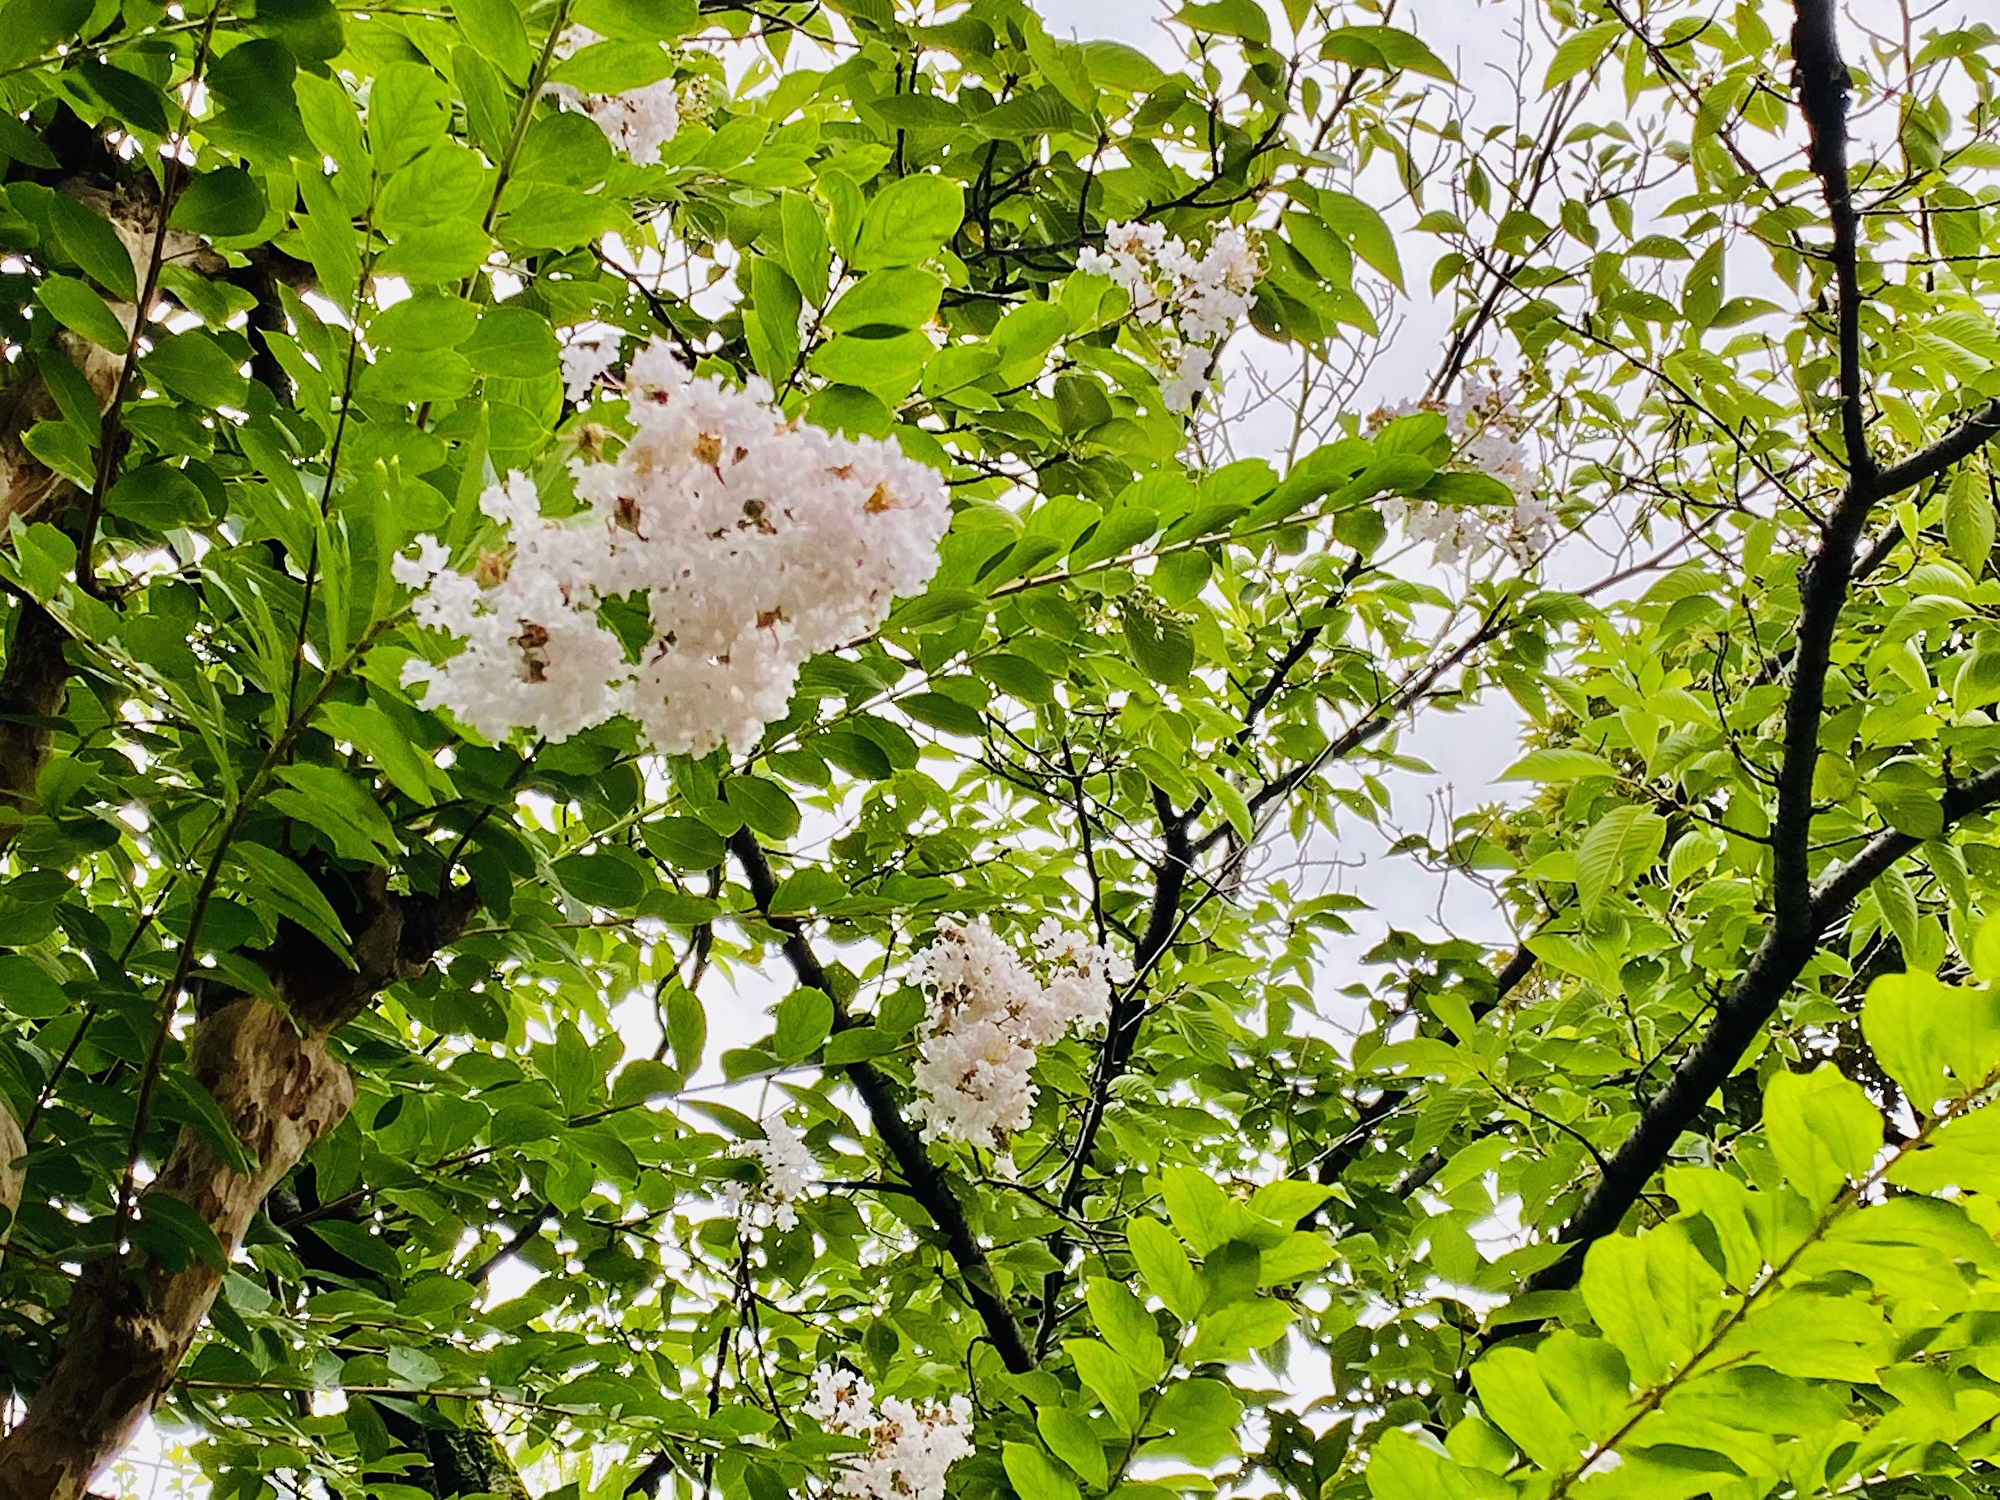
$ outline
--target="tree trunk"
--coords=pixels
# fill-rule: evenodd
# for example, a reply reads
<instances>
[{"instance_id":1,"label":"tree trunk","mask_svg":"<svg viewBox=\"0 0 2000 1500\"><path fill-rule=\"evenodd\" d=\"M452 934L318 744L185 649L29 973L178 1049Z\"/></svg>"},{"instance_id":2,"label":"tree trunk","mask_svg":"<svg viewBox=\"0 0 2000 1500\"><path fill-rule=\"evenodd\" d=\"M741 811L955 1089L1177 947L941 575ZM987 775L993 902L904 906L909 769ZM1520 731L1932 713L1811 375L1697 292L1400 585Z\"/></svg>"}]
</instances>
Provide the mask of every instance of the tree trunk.
<instances>
[{"instance_id":1,"label":"tree trunk","mask_svg":"<svg viewBox=\"0 0 2000 1500\"><path fill-rule=\"evenodd\" d=\"M20 1203L25 1183L25 1139L18 1123L4 1101L0 1101L0 1212L0 1254L12 1232L12 1218Z\"/></svg>"},{"instance_id":2,"label":"tree trunk","mask_svg":"<svg viewBox=\"0 0 2000 1500\"><path fill-rule=\"evenodd\" d=\"M165 1393L220 1287L221 1273L200 1259L175 1271L134 1249L123 1259L100 1259L87 1269L71 1302L69 1327L21 1425L0 1442L0 1500L79 1500L98 1471L116 1457ZM355 1098L351 1077L316 1038L301 1035L283 1012L260 997L241 997L199 1021L191 1051L191 1068L258 1163L254 1173L237 1173L191 1130L185 1130L159 1176L138 1206L163 1196L187 1205L214 1231L226 1258L235 1251L263 1199L317 1139L341 1120Z\"/></svg>"}]
</instances>

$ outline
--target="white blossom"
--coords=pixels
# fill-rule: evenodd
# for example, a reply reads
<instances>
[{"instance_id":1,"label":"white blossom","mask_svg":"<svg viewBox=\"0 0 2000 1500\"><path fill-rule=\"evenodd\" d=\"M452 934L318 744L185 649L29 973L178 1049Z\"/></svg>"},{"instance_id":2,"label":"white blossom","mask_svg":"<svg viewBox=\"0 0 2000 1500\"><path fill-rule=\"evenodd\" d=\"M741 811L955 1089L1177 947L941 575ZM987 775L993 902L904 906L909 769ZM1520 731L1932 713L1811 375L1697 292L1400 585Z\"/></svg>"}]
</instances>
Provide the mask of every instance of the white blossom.
<instances>
[{"instance_id":1,"label":"white blossom","mask_svg":"<svg viewBox=\"0 0 2000 1500\"><path fill-rule=\"evenodd\" d=\"M1455 448L1455 462L1499 480L1515 495L1512 507L1449 506L1421 500L1393 500L1384 505L1385 516L1415 540L1432 544L1434 560L1446 566L1475 561L1496 547L1523 568L1534 564L1555 541L1557 518L1550 502L1536 490L1530 455L1524 442L1527 421L1504 392L1490 386L1472 384L1452 401L1405 401L1371 414L1371 425L1379 427L1396 418L1430 410L1444 417Z\"/></svg>"},{"instance_id":2,"label":"white blossom","mask_svg":"<svg viewBox=\"0 0 2000 1500\"><path fill-rule=\"evenodd\" d=\"M896 1397L885 1398L877 1409L871 1384L847 1368L820 1367L813 1376L814 1388L805 1410L828 1431L867 1443L868 1451L836 1460L843 1467L835 1492L852 1500L941 1500L950 1464L972 1451L972 1407L965 1396L953 1396L948 1403L912 1402Z\"/></svg>"},{"instance_id":3,"label":"white blossom","mask_svg":"<svg viewBox=\"0 0 2000 1500\"><path fill-rule=\"evenodd\" d=\"M981 922L942 923L933 944L916 958L912 977L930 990L925 1030L913 1076L925 1139L958 1139L999 1153L1029 1120L1036 1092L1032 1075L1037 1049L1072 1030L1090 1031L1108 1022L1111 985L1131 978L1130 964L1050 918L1035 934L1040 972Z\"/></svg>"},{"instance_id":4,"label":"white blossom","mask_svg":"<svg viewBox=\"0 0 2000 1500\"><path fill-rule=\"evenodd\" d=\"M763 1171L763 1180L755 1184L731 1183L726 1196L741 1226L754 1231L767 1222L782 1230L790 1230L797 1224L796 1200L803 1195L816 1165L801 1136L778 1114L763 1121L764 1139L739 1141L731 1147L731 1156L756 1159Z\"/></svg>"},{"instance_id":5,"label":"white blossom","mask_svg":"<svg viewBox=\"0 0 2000 1500\"><path fill-rule=\"evenodd\" d=\"M619 337L614 331L591 337L575 339L564 345L560 352L560 363L567 399L573 404L581 404L594 390L601 379L609 372L619 355Z\"/></svg>"},{"instance_id":6,"label":"white blossom","mask_svg":"<svg viewBox=\"0 0 2000 1500\"><path fill-rule=\"evenodd\" d=\"M564 104L589 116L601 129L614 147L640 166L658 163L662 146L673 138L679 126L679 98L675 79L670 77L615 95L587 94L568 84L552 83L547 89ZM603 39L585 27L571 26L557 39L556 56L564 59Z\"/></svg>"},{"instance_id":7,"label":"white blossom","mask_svg":"<svg viewBox=\"0 0 2000 1500\"><path fill-rule=\"evenodd\" d=\"M1232 226L1219 230L1205 252L1197 257L1179 237L1169 238L1160 224L1110 224L1105 231L1105 250L1086 249L1077 258L1079 270L1107 276L1127 291L1131 299L1130 316L1141 325L1162 329L1165 376L1160 387L1166 407L1177 412L1189 411L1207 390L1213 374L1215 347L1251 308L1259 264L1255 247L1242 231Z\"/></svg>"},{"instance_id":8,"label":"white blossom","mask_svg":"<svg viewBox=\"0 0 2000 1500\"><path fill-rule=\"evenodd\" d=\"M920 591L935 571L950 508L937 475L885 440L843 437L784 420L763 381L738 390L709 377L694 378L657 340L631 360L625 386L634 432L614 460L573 459L576 494L592 508L581 524L544 521L533 481L517 473L481 496L481 509L504 528L511 547L478 555L469 571L431 570L435 551L401 563L398 575L413 586L429 571L413 610L417 621L465 640L464 650L438 664L414 662L406 679L430 684L430 696L491 738L524 726L554 742L620 713L631 714L661 752L702 755L722 743L742 751L784 711L803 661L879 627L895 597ZM646 597L652 630L635 659L597 616L601 601L638 593Z\"/></svg>"}]
</instances>

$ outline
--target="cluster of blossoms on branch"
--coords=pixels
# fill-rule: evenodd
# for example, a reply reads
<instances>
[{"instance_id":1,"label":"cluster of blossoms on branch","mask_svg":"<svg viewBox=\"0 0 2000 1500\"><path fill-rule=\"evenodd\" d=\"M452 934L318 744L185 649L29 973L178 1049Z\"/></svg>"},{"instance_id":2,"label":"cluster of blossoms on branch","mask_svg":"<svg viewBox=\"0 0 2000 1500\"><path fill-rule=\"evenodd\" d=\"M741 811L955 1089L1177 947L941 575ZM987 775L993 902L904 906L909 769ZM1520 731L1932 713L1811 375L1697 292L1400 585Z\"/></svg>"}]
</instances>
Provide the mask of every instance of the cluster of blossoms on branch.
<instances>
[{"instance_id":1,"label":"cluster of blossoms on branch","mask_svg":"<svg viewBox=\"0 0 2000 1500\"><path fill-rule=\"evenodd\" d=\"M590 117L605 134L612 146L641 167L658 163L662 147L676 135L681 121L677 81L670 76L638 88L611 95L587 94L571 85L556 82L547 85L548 91L565 105ZM553 54L563 60L604 39L583 26L570 26L558 37Z\"/></svg>"},{"instance_id":2,"label":"cluster of blossoms on branch","mask_svg":"<svg viewBox=\"0 0 2000 1500\"><path fill-rule=\"evenodd\" d=\"M1012 1135L1028 1123L1036 1093L1032 1075L1037 1049L1075 1028L1086 1032L1107 1023L1111 986L1132 978L1131 964L1050 918L1036 933L1039 971L981 922L942 924L932 945L916 958L912 977L929 991L925 1034L913 1075L925 1139L954 1139L1003 1153Z\"/></svg>"},{"instance_id":3,"label":"cluster of blossoms on branch","mask_svg":"<svg viewBox=\"0 0 2000 1500\"><path fill-rule=\"evenodd\" d=\"M1162 355L1169 372L1161 383L1162 396L1170 411L1190 411L1211 383L1217 346L1233 325L1249 313L1260 264L1254 247L1243 231L1229 226L1218 232L1205 252L1198 256L1178 237L1169 237L1160 224L1113 223L1106 228L1104 250L1086 249L1078 255L1077 266L1082 271L1108 276L1131 296L1131 315L1140 325L1159 328L1164 336Z\"/></svg>"},{"instance_id":4,"label":"cluster of blossoms on branch","mask_svg":"<svg viewBox=\"0 0 2000 1500\"><path fill-rule=\"evenodd\" d=\"M778 1114L763 1120L764 1139L739 1141L731 1147L731 1156L757 1160L763 1172L762 1180L753 1184L733 1182L727 1186L726 1199L742 1230L755 1233L768 1225L785 1232L797 1225L796 1200L802 1196L816 1165L802 1137Z\"/></svg>"},{"instance_id":5,"label":"cluster of blossoms on branch","mask_svg":"<svg viewBox=\"0 0 2000 1500\"><path fill-rule=\"evenodd\" d=\"M1512 507L1452 506L1420 500L1393 499L1384 506L1385 518L1393 525L1400 525L1413 540L1433 544L1435 561L1448 565L1475 562L1492 549L1502 551L1523 568L1537 562L1555 541L1556 515L1548 500L1537 491L1526 444L1526 419L1503 390L1474 382L1452 401L1404 401L1371 414L1370 427L1380 427L1397 418L1427 411L1445 417L1457 463L1501 481L1515 496Z\"/></svg>"},{"instance_id":6,"label":"cluster of blossoms on branch","mask_svg":"<svg viewBox=\"0 0 2000 1500\"><path fill-rule=\"evenodd\" d=\"M965 1396L953 1396L948 1404L885 1398L877 1410L869 1382L848 1368L823 1367L814 1372L813 1391L805 1410L828 1431L866 1443L871 1451L846 1458L835 1492L852 1500L941 1500L949 1465L972 1451L971 1405Z\"/></svg>"},{"instance_id":7,"label":"cluster of blossoms on branch","mask_svg":"<svg viewBox=\"0 0 2000 1500\"><path fill-rule=\"evenodd\" d=\"M840 436L783 418L762 380L740 390L689 372L656 340L631 360L625 381L633 433L613 461L573 460L575 493L591 507L582 524L545 519L535 484L518 473L481 496L481 510L505 527L512 547L480 554L470 572L456 571L434 537L417 538L418 556L395 562L396 579L418 590L415 618L466 643L441 663L412 660L404 676L481 733L496 739L521 726L555 742L623 712L637 719L656 750L703 755L722 743L745 750L786 706L803 661L880 626L894 597L920 591L935 571L950 510L939 477L888 441ZM598 613L604 600L643 595L651 629L635 660Z\"/></svg>"}]
</instances>

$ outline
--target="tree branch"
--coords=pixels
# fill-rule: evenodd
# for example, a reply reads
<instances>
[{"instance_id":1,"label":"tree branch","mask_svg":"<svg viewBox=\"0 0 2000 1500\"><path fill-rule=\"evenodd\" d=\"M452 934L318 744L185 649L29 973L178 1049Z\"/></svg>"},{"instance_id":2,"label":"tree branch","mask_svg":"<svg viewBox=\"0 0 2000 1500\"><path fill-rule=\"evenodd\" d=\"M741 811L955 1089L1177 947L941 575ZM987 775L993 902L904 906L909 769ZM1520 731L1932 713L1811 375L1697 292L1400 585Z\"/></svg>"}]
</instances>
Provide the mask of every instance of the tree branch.
<instances>
[{"instance_id":1,"label":"tree branch","mask_svg":"<svg viewBox=\"0 0 2000 1500\"><path fill-rule=\"evenodd\" d=\"M1862 399L1857 225L1848 182L1846 139L1848 75L1837 45L1833 0L1798 0L1793 45L1800 108L1809 132L1811 166L1819 178L1834 232L1842 429L1849 479L1803 575L1773 825L1773 918L1764 938L1702 1035L1640 1115L1638 1123L1611 1158L1558 1238L1568 1247L1562 1258L1526 1280L1527 1291L1573 1287L1589 1244L1615 1231L1684 1131L1735 1067L1817 950L1821 939L1869 883L1919 843L1908 835L1885 830L1846 863L1812 881L1813 777L1818 762L1825 687L1837 625L1858 567L1855 555L1870 512L1881 500L1943 471L2000 433L1997 402L1915 457L1887 470L1878 469L1867 449ZM1939 802L1945 827L2000 800L2000 768L1946 791ZM1866 566L1879 561L1880 548L1870 552Z\"/></svg>"},{"instance_id":2,"label":"tree branch","mask_svg":"<svg viewBox=\"0 0 2000 1500\"><path fill-rule=\"evenodd\" d=\"M1615 1231L1673 1147L1731 1072L1818 949L1820 939L1847 911L1864 888L1922 842L1909 834L1887 829L1873 836L1854 857L1827 873L1812 890L1804 931L1788 935L1774 922L1745 970L1720 1004L1706 1032L1676 1067L1664 1088L1642 1109L1638 1124L1613 1155L1560 1237L1569 1247L1562 1258L1529 1278L1524 1287L1528 1292L1573 1287L1581 1272L1584 1252L1596 1240ZM2000 766L1947 791L1939 802L1945 828L2000 803Z\"/></svg>"},{"instance_id":3,"label":"tree branch","mask_svg":"<svg viewBox=\"0 0 2000 1500\"><path fill-rule=\"evenodd\" d=\"M200 1132L186 1127L136 1208L143 1222L149 1204L170 1200L192 1211L215 1239L207 1257L194 1247L183 1265L157 1259L138 1246L91 1262L73 1286L60 1347L19 1424L0 1438L0 1500L80 1500L94 1474L119 1453L168 1388L207 1315L227 1265L265 1199L318 1139L343 1119L356 1094L348 1068L326 1047L327 1036L392 984L412 977L461 929L473 906L469 888L440 900L389 893L384 872L376 871L353 895L351 970L308 935L282 923L277 944L259 955L280 1003L247 994L200 1006L186 1064L194 1082L209 1092L240 1146L234 1155L221 1155Z\"/></svg>"},{"instance_id":4,"label":"tree branch","mask_svg":"<svg viewBox=\"0 0 2000 1500\"><path fill-rule=\"evenodd\" d=\"M924 1208L945 1238L947 1250L960 1272L968 1298L1007 1368L1018 1375L1034 1368L1036 1363L1007 1304L998 1296L987 1259L942 1171L930 1160L923 1142L903 1117L887 1077L864 1061L844 1065L844 1070L862 1100L877 1133L904 1177L912 1197ZM759 914L781 935L784 954L800 983L825 994L834 1006L834 1032L855 1026L797 919L772 915L769 907L778 885L763 848L750 830L741 827L727 842L746 878Z\"/></svg>"},{"instance_id":5,"label":"tree branch","mask_svg":"<svg viewBox=\"0 0 2000 1500\"><path fill-rule=\"evenodd\" d=\"M1934 444L1899 462L1882 469L1876 477L1874 487L1879 498L1888 499L1939 475L1981 449L2000 435L2000 399L1989 402Z\"/></svg>"}]
</instances>

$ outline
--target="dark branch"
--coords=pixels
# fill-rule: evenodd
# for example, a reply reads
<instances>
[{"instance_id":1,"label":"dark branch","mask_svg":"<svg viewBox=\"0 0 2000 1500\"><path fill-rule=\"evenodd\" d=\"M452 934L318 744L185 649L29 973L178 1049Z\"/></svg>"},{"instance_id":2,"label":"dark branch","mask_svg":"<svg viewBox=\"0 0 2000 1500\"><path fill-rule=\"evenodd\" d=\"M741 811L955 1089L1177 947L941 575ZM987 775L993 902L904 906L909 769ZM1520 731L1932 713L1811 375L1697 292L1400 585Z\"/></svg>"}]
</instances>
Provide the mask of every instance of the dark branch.
<instances>
[{"instance_id":1,"label":"dark branch","mask_svg":"<svg viewBox=\"0 0 2000 1500\"><path fill-rule=\"evenodd\" d=\"M1994 400L1975 412L1939 441L1904 460L1880 470L1873 487L1880 498L1887 499L1934 478L1981 449L2000 435L2000 400Z\"/></svg>"},{"instance_id":2,"label":"dark branch","mask_svg":"<svg viewBox=\"0 0 2000 1500\"><path fill-rule=\"evenodd\" d=\"M1587 1246L1616 1229L1671 1151L1676 1139L1691 1125L1761 1031L1815 952L1824 933L1848 911L1859 892L1922 841L1902 832L1886 830L1875 835L1853 858L1827 873L1811 892L1804 930L1786 934L1775 920L1748 966L1719 1005L1707 1031L1680 1062L1664 1087L1643 1109L1636 1127L1612 1156L1560 1238L1570 1247L1563 1258L1528 1279L1527 1291L1562 1289L1575 1285ZM2000 767L1947 791L1939 802L1945 828L2000 803Z\"/></svg>"},{"instance_id":3,"label":"dark branch","mask_svg":"<svg viewBox=\"0 0 2000 1500\"><path fill-rule=\"evenodd\" d=\"M1018 1374L1033 1369L1036 1363L1007 1304L995 1293L993 1275L958 1200L939 1168L930 1161L923 1142L904 1118L887 1078L865 1061L845 1065L844 1070L862 1100L877 1133L908 1184L909 1193L930 1216L945 1239L947 1249L964 1282L966 1294L1008 1370ZM743 871L762 919L781 935L784 953L799 982L826 995L834 1006L834 1032L855 1026L798 920L769 913L777 883L764 850L746 827L729 837L729 848Z\"/></svg>"},{"instance_id":4,"label":"dark branch","mask_svg":"<svg viewBox=\"0 0 2000 1500\"><path fill-rule=\"evenodd\" d=\"M1822 528L1819 547L1803 572L1773 826L1773 918L1762 942L1715 1012L1705 1032L1640 1114L1638 1124L1610 1159L1559 1238L1569 1247L1562 1258L1527 1280L1527 1291L1574 1286L1588 1245L1616 1229L1688 1127L1761 1032L1832 926L1867 885L1919 842L1893 830L1877 835L1854 858L1813 882L1813 779L1819 755L1826 680L1839 619L1857 573L1878 563L1885 549L1878 545L1858 564L1856 554L1871 510L1884 499L1936 475L2000 433L2000 402L1988 407L1931 448L1887 470L1878 469L1866 447L1860 332L1858 218L1851 199L1846 152L1848 73L1838 50L1833 0L1798 0L1793 42L1799 103L1834 234L1842 435L1848 478L1840 500ZM1940 803L1945 827L2000 800L2000 770L1946 791Z\"/></svg>"},{"instance_id":5,"label":"dark branch","mask_svg":"<svg viewBox=\"0 0 2000 1500\"><path fill-rule=\"evenodd\" d=\"M531 1218L491 1255L467 1273L466 1280L475 1285L482 1285L499 1265L520 1252L532 1240L536 1237L557 1214L553 1203L544 1203Z\"/></svg>"}]
</instances>

